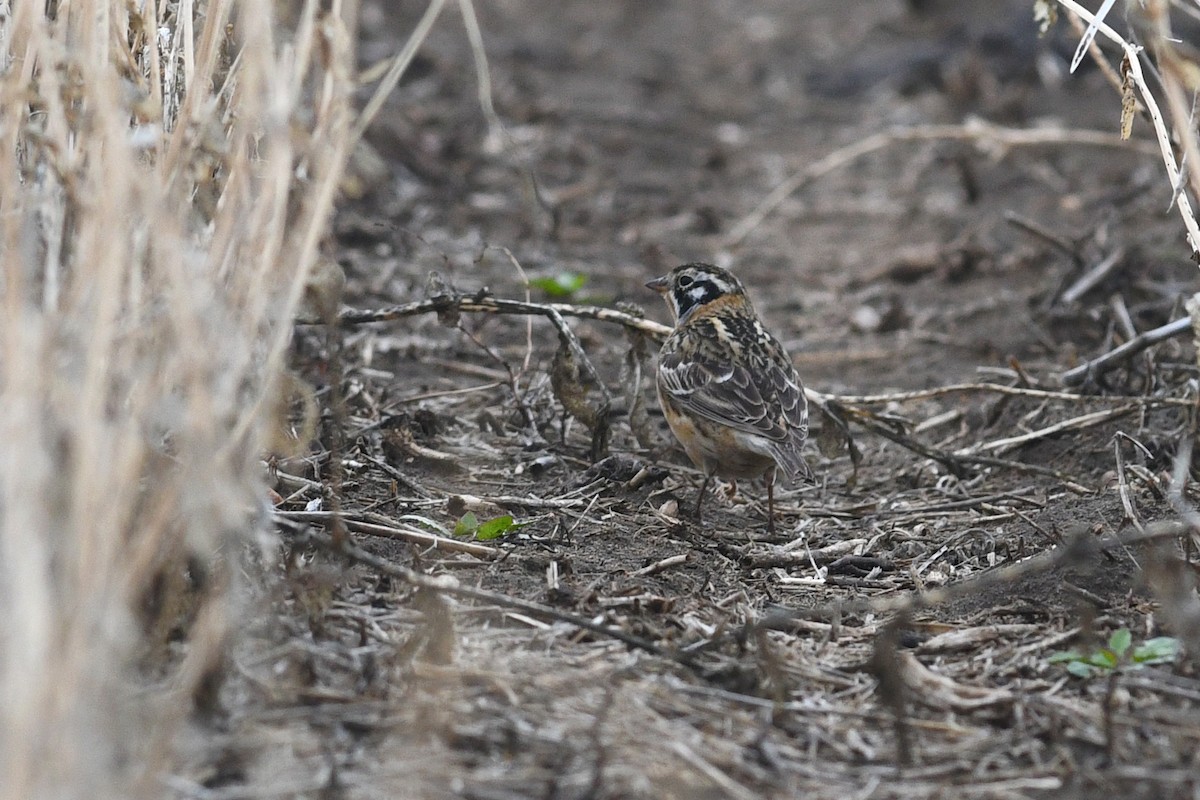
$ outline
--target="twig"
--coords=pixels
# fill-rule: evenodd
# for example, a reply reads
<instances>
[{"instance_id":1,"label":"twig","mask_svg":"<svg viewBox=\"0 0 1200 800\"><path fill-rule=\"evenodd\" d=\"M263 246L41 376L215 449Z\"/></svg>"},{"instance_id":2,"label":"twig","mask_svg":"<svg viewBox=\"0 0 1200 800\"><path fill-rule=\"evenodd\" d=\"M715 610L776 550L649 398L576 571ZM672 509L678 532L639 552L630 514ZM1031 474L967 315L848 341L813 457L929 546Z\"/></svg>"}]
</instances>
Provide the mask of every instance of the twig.
<instances>
[{"instance_id":1,"label":"twig","mask_svg":"<svg viewBox=\"0 0 1200 800\"><path fill-rule=\"evenodd\" d=\"M382 81L360 114L351 132L350 140L353 145L361 138L376 116L410 64L417 51L425 40L445 5L445 0L432 0L402 49L392 61Z\"/></svg>"},{"instance_id":2,"label":"twig","mask_svg":"<svg viewBox=\"0 0 1200 800\"><path fill-rule=\"evenodd\" d=\"M400 470L382 459L376 458L363 452L362 457L380 469L399 484L405 486L421 497L427 499L433 497L433 493ZM361 430L355 436L361 435Z\"/></svg>"},{"instance_id":3,"label":"twig","mask_svg":"<svg viewBox=\"0 0 1200 800\"><path fill-rule=\"evenodd\" d=\"M1136 337L1138 332L1123 296L1120 294L1115 294L1110 297L1109 305L1112 310L1115 322L1124 338L1128 340Z\"/></svg>"},{"instance_id":4,"label":"twig","mask_svg":"<svg viewBox=\"0 0 1200 800\"><path fill-rule=\"evenodd\" d=\"M565 497L551 498L526 497L507 495L497 495L482 497L478 497L470 495L454 495L468 505L480 503L490 503L504 508L515 507L537 509L568 509L575 508L584 503L584 498L569 498Z\"/></svg>"},{"instance_id":5,"label":"twig","mask_svg":"<svg viewBox=\"0 0 1200 800\"><path fill-rule=\"evenodd\" d=\"M1093 43L1098 27L1102 24L1105 17L1115 4L1117 0L1104 0L1082 36L1071 61L1069 72L1074 73Z\"/></svg>"},{"instance_id":6,"label":"twig","mask_svg":"<svg viewBox=\"0 0 1200 800\"><path fill-rule=\"evenodd\" d=\"M478 601L516 610L536 618L565 623L601 636L619 641L631 647L693 668L697 667L696 662L684 653L672 653L651 642L618 629L595 622L590 619L518 598L461 585L451 581L423 574L399 565L361 549L348 540L337 546L330 536L307 529L295 536L298 544L314 544L418 588L442 594Z\"/></svg>"},{"instance_id":7,"label":"twig","mask_svg":"<svg viewBox=\"0 0 1200 800\"><path fill-rule=\"evenodd\" d=\"M956 476L965 477L968 466L993 466L1026 473L1048 476L1057 479L1072 491L1083 494L1090 494L1090 490L1064 472L1048 467L971 453L951 453L922 443L878 421L865 411L847 406L841 408L841 413L861 426L910 450L940 463Z\"/></svg>"},{"instance_id":8,"label":"twig","mask_svg":"<svg viewBox=\"0 0 1200 800\"><path fill-rule=\"evenodd\" d=\"M789 177L773 189L756 208L736 223L719 243L722 248L734 248L786 199L804 185L846 166L869 154L900 142L942 140L970 141L1000 149L1007 147L1067 144L1125 148L1148 152L1143 144L1125 142L1110 132L1054 129L1015 129L998 126L976 118L962 125L935 125L910 128L898 128L874 134L849 146L836 150Z\"/></svg>"},{"instance_id":9,"label":"twig","mask_svg":"<svg viewBox=\"0 0 1200 800\"><path fill-rule=\"evenodd\" d=\"M921 515L945 512L975 509L985 505L991 505L1004 500L1020 501L1036 508L1044 508L1045 504L1034 499L1022 497L1020 493L1029 493L1036 490L1034 486L1024 490L1000 493L940 503L935 503L919 506L881 510L871 516L884 515L888 516L906 514L917 514Z\"/></svg>"},{"instance_id":10,"label":"twig","mask_svg":"<svg viewBox=\"0 0 1200 800\"><path fill-rule=\"evenodd\" d=\"M1125 248L1117 247L1108 255L1102 259L1062 293L1060 300L1063 304L1070 304L1079 299L1108 276L1125 256Z\"/></svg>"},{"instance_id":11,"label":"twig","mask_svg":"<svg viewBox=\"0 0 1200 800\"><path fill-rule=\"evenodd\" d=\"M1131 495L1123 452L1121 445L1122 437L1118 434L1113 439L1119 493L1124 512L1125 520L1138 530L1143 532L1144 528ZM1125 437L1136 444L1130 437Z\"/></svg>"},{"instance_id":12,"label":"twig","mask_svg":"<svg viewBox=\"0 0 1200 800\"><path fill-rule=\"evenodd\" d=\"M339 520L350 530L383 537L400 539L442 551L463 553L490 560L498 559L504 555L503 551L475 543L459 541L413 529L388 526L362 521L351 514L320 511L275 511L274 515L278 518L295 522L317 522L323 524Z\"/></svg>"},{"instance_id":13,"label":"twig","mask_svg":"<svg viewBox=\"0 0 1200 800\"><path fill-rule=\"evenodd\" d=\"M1006 222L1045 241L1063 252L1078 266L1082 266L1082 260L1077 246L1066 238L1056 234L1037 222L1008 209L1003 215Z\"/></svg>"},{"instance_id":14,"label":"twig","mask_svg":"<svg viewBox=\"0 0 1200 800\"><path fill-rule=\"evenodd\" d=\"M1139 56L1141 49L1131 44L1112 28L1098 19L1088 10L1073 0L1056 0L1059 4L1085 20L1100 33L1123 49L1130 75L1138 89L1151 120L1170 186L1174 187L1180 181L1180 172L1175 157L1170 135L1158 105L1144 77ZM1200 253L1200 229L1187 194L1182 192L1178 200L1178 207L1186 229L1188 242L1194 253ZM1188 139L1186 135L1180 138Z\"/></svg>"},{"instance_id":15,"label":"twig","mask_svg":"<svg viewBox=\"0 0 1200 800\"><path fill-rule=\"evenodd\" d=\"M1174 185L1190 184L1193 194L1200 192L1200 141L1195 128L1196 76L1197 54L1193 46L1177 39L1171 30L1170 13L1163 0L1147 0L1138 6L1129 6L1127 16L1132 28L1149 41L1159 72L1159 76L1173 120L1176 139L1183 153L1178 169L1191 179L1186 182L1182 177ZM1181 191L1176 200L1186 199Z\"/></svg>"},{"instance_id":16,"label":"twig","mask_svg":"<svg viewBox=\"0 0 1200 800\"><path fill-rule=\"evenodd\" d=\"M1078 385L1088 378L1102 375L1146 349L1190 330L1192 320L1188 317L1183 317L1167 324L1140 334L1124 344L1101 356L1065 372L1061 376L1061 380L1064 385Z\"/></svg>"},{"instance_id":17,"label":"twig","mask_svg":"<svg viewBox=\"0 0 1200 800\"><path fill-rule=\"evenodd\" d=\"M824 395L809 392L809 397L828 398L847 405L877 405L931 399L950 394L977 392L1081 403L1100 403L1127 402L1148 405L1164 405L1195 406L1195 400L1185 398L1088 395L987 383L954 384L930 389L869 395Z\"/></svg>"},{"instance_id":18,"label":"twig","mask_svg":"<svg viewBox=\"0 0 1200 800\"><path fill-rule=\"evenodd\" d=\"M761 797L757 792L753 792L739 784L719 769L705 760L681 740L675 740L670 743L671 749L687 764L708 778L711 783L719 789L722 795L737 800L754 800Z\"/></svg>"},{"instance_id":19,"label":"twig","mask_svg":"<svg viewBox=\"0 0 1200 800\"><path fill-rule=\"evenodd\" d=\"M483 42L482 32L471 0L459 0L459 5L475 64L478 87L478 100L489 129L489 136L498 137L503 135L503 125L494 107L489 65Z\"/></svg>"},{"instance_id":20,"label":"twig","mask_svg":"<svg viewBox=\"0 0 1200 800\"><path fill-rule=\"evenodd\" d=\"M1094 30L1087 47L1089 55L1091 55L1095 64L1118 95L1123 93L1122 79L1104 57L1099 47L1095 42ZM1067 18L1069 23L1076 32L1083 39L1086 33L1085 27L1078 17L1069 14Z\"/></svg>"},{"instance_id":21,"label":"twig","mask_svg":"<svg viewBox=\"0 0 1200 800\"><path fill-rule=\"evenodd\" d=\"M684 553L665 558L633 572L631 575L638 577L645 577L653 575L675 566L686 563L689 554Z\"/></svg>"},{"instance_id":22,"label":"twig","mask_svg":"<svg viewBox=\"0 0 1200 800\"><path fill-rule=\"evenodd\" d=\"M520 413L531 436L540 437L535 417L525 401L520 389L519 381L521 376L496 350L467 328L459 320L456 326L468 339L504 369L507 376L507 384L513 399Z\"/></svg>"},{"instance_id":23,"label":"twig","mask_svg":"<svg viewBox=\"0 0 1200 800\"><path fill-rule=\"evenodd\" d=\"M1124 546L1181 537L1193 531L1190 525L1175 519L1148 524L1144 531L1118 536L1098 538L1082 530L1064 544L1014 564L993 569L963 581L923 592L839 601L819 607L779 610L765 616L754 625L779 630L788 630L794 620L842 619L848 614L874 614L909 613L947 603L963 597L977 595L984 589L1000 585L1010 585L1029 576L1046 572L1066 564L1077 563L1084 557L1115 545Z\"/></svg>"},{"instance_id":24,"label":"twig","mask_svg":"<svg viewBox=\"0 0 1200 800\"><path fill-rule=\"evenodd\" d=\"M844 406L830 399L826 404L841 417L850 419L866 429L903 447L942 464L952 473L959 477L964 477L967 473L960 458L950 453L925 444L908 436L880 421L870 412L850 406Z\"/></svg>"},{"instance_id":25,"label":"twig","mask_svg":"<svg viewBox=\"0 0 1200 800\"><path fill-rule=\"evenodd\" d=\"M1006 452L1022 444L1055 435L1063 431L1087 428L1124 415L1139 407L1133 403L1120 407L1094 412L1062 421L1040 429L1016 436L991 441L973 446L958 453L958 455L967 455L983 451Z\"/></svg>"},{"instance_id":26,"label":"twig","mask_svg":"<svg viewBox=\"0 0 1200 800\"><path fill-rule=\"evenodd\" d=\"M459 297L444 295L425 300L373 310L346 309L339 316L340 325L347 326L383 322L430 313L462 312L552 316L583 318L618 324L662 342L670 333L671 327L615 309L593 306L528 302L488 297ZM984 383L946 385L932 389L869 395L829 395L806 388L808 398L817 401L833 400L846 405L872 405L934 398L953 393L982 392L1077 402L1137 402L1148 406L1161 405L1193 406L1195 401L1183 398L1087 395ZM319 320L299 319L296 324L321 324ZM1171 324L1186 327L1186 322L1181 320ZM1147 347L1163 339L1159 338L1147 343ZM1155 334L1151 330L1141 336Z\"/></svg>"},{"instance_id":27,"label":"twig","mask_svg":"<svg viewBox=\"0 0 1200 800\"><path fill-rule=\"evenodd\" d=\"M429 299L373 310L346 309L339 316L339 323L344 326L383 322L421 314L458 312L532 315L585 318L619 324L646 334L660 342L671 333L671 328L662 324L614 309L594 306L516 301L477 295L466 296L440 295ZM296 324L319 324L321 320L309 319L298 319Z\"/></svg>"},{"instance_id":28,"label":"twig","mask_svg":"<svg viewBox=\"0 0 1200 800\"><path fill-rule=\"evenodd\" d=\"M1055 478L1062 483L1064 487L1078 494L1092 494L1093 490L1083 485L1067 473L1049 467L1001 458L973 454L956 456L964 463L982 466L991 466L1029 474L1041 475Z\"/></svg>"}]
</instances>

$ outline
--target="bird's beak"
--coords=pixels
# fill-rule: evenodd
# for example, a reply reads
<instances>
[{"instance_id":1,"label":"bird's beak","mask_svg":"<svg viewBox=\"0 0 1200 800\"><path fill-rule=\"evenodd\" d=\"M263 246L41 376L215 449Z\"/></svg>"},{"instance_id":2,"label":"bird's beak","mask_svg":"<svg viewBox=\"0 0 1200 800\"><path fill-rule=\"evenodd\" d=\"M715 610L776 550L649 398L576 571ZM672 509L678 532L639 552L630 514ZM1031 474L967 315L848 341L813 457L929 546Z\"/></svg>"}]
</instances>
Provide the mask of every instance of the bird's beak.
<instances>
[{"instance_id":1,"label":"bird's beak","mask_svg":"<svg viewBox=\"0 0 1200 800\"><path fill-rule=\"evenodd\" d=\"M645 284L645 286L661 294L665 293L667 291L668 283L667 278L663 276L650 281Z\"/></svg>"}]
</instances>

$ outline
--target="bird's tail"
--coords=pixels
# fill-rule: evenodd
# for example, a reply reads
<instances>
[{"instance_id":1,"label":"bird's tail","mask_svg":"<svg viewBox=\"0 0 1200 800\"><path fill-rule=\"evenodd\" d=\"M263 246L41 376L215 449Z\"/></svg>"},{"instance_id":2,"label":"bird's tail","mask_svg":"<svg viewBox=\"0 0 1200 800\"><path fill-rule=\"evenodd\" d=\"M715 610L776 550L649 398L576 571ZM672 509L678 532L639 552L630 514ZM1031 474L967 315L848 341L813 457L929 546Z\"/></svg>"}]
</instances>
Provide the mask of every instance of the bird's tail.
<instances>
[{"instance_id":1,"label":"bird's tail","mask_svg":"<svg viewBox=\"0 0 1200 800\"><path fill-rule=\"evenodd\" d=\"M814 476L811 469L803 457L799 446L790 443L773 448L773 455L779 470L790 485L799 482L814 482Z\"/></svg>"}]
</instances>

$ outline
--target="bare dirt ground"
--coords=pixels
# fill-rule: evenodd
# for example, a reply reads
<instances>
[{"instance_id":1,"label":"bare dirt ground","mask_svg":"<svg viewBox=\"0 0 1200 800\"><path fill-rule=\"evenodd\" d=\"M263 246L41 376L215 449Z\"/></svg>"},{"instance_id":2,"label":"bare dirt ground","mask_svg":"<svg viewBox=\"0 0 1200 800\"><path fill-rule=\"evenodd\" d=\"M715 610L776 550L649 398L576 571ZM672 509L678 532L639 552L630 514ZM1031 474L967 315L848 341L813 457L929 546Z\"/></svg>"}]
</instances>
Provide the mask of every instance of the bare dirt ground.
<instances>
[{"instance_id":1,"label":"bare dirt ground","mask_svg":"<svg viewBox=\"0 0 1200 800\"><path fill-rule=\"evenodd\" d=\"M509 513L521 524L474 556L353 532L365 558L350 565L308 545L298 522L286 571L262 597L206 723L194 726L186 795L213 797L713 798L810 797L1196 797L1200 680L1186 662L1084 681L1048 657L1128 628L1135 641L1173 633L1147 582L1169 585L1154 544L1115 546L1113 537L1173 516L1166 497L1176 447L1194 431L1195 352L1185 336L1160 345L1060 396L979 389L844 402L860 461L857 468L836 435L808 453L819 483L782 493L780 531L767 538L761 486L711 496L703 525L676 511L693 503L702 478L673 446L645 378L656 344L611 322L567 318L612 396L616 412L602 463L592 464L588 426L565 415L550 376L559 338L546 318L461 312L297 332L297 371L317 389L323 417L310 452L279 464L285 511L335 503L353 520L433 531L421 518L451 530L468 507L481 521ZM525 300L523 277L587 276L569 302L667 313L643 282L686 260L716 261L737 271L811 390L854 398L973 383L1059 392L1062 372L1180 314L1197 276L1143 119L1130 145L1115 141L1121 100L1096 68L1064 72L1077 35L1064 23L1039 40L1028 2L677 2L478 4L503 136L490 136L458 12L448 10L367 138L382 163L360 165L331 251L347 272L346 305L369 310L455 293ZM835 151L897 126L963 125L969 120L1048 134L1042 143L1005 144L996 129L964 126L961 136L890 143L828 171L783 200L753 228L742 223L777 185ZM363 63L389 57L412 30L421 9L378 2L365 7ZM421 590L364 562L370 557L539 608ZM950 586L969 588L892 616L915 592ZM1079 279L1108 258L1113 267L1090 287ZM590 631L542 612L547 607L598 627ZM1113 134L1108 144L1075 135L1093 129ZM862 427L873 422L903 438L895 442ZM1071 420L1062 430L1003 441ZM562 300L531 288L533 302Z\"/></svg>"}]
</instances>

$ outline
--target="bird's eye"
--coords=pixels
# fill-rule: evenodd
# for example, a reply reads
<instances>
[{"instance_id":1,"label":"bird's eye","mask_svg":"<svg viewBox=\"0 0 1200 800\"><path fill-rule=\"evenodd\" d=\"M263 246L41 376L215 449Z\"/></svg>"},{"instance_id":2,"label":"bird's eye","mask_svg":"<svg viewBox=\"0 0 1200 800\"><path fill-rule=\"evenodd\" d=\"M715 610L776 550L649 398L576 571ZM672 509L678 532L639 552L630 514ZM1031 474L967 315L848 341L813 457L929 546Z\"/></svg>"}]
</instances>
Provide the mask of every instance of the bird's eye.
<instances>
[{"instance_id":1,"label":"bird's eye","mask_svg":"<svg viewBox=\"0 0 1200 800\"><path fill-rule=\"evenodd\" d=\"M679 277L678 284L681 288L689 286L693 283L693 279L689 276L685 276Z\"/></svg>"}]
</instances>

